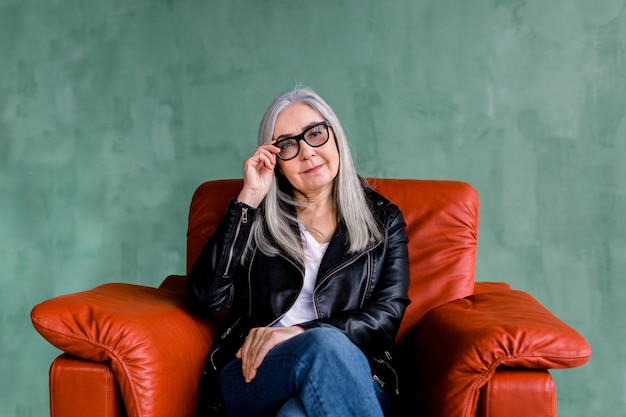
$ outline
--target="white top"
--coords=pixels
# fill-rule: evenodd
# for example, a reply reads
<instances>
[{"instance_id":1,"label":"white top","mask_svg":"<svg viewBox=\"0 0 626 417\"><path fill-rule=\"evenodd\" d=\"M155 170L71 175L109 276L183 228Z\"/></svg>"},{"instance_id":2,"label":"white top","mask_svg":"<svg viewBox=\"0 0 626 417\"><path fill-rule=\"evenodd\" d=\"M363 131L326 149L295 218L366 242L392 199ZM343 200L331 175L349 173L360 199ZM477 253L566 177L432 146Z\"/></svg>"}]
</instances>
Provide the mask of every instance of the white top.
<instances>
[{"instance_id":1,"label":"white top","mask_svg":"<svg viewBox=\"0 0 626 417\"><path fill-rule=\"evenodd\" d=\"M276 324L276 326L290 326L315 319L316 317L313 306L313 292L320 264L328 245L328 242L319 244L312 235L300 224L300 230L305 242L303 248L305 256L305 272L303 288L297 297L294 304Z\"/></svg>"}]
</instances>

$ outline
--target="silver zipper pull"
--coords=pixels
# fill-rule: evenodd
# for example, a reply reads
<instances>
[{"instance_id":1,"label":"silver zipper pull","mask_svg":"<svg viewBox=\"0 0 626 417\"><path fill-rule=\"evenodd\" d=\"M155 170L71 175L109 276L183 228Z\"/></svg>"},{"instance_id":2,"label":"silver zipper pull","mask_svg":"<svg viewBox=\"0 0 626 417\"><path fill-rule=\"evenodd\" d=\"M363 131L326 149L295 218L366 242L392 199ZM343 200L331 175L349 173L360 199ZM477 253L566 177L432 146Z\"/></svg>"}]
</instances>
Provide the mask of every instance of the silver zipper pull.
<instances>
[{"instance_id":1,"label":"silver zipper pull","mask_svg":"<svg viewBox=\"0 0 626 417\"><path fill-rule=\"evenodd\" d=\"M225 332L221 335L221 338L222 340L226 338L231 333L232 329L230 326L229 328L227 328Z\"/></svg>"},{"instance_id":2,"label":"silver zipper pull","mask_svg":"<svg viewBox=\"0 0 626 417\"><path fill-rule=\"evenodd\" d=\"M381 388L385 388L386 385L384 381L378 377L379 376L375 374L372 376L373 380L374 380L378 383Z\"/></svg>"},{"instance_id":3,"label":"silver zipper pull","mask_svg":"<svg viewBox=\"0 0 626 417\"><path fill-rule=\"evenodd\" d=\"M241 222L243 223L247 223L248 219L247 214L248 208L246 207L242 207L242 211Z\"/></svg>"}]
</instances>

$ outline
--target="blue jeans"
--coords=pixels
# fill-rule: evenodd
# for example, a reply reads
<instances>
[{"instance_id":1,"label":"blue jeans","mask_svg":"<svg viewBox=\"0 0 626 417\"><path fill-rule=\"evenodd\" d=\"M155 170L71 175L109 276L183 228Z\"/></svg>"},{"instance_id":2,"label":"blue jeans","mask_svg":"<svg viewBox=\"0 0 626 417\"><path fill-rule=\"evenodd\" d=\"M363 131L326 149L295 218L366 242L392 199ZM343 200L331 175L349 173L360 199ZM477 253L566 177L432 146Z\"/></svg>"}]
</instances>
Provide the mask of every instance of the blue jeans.
<instances>
[{"instance_id":1,"label":"blue jeans","mask_svg":"<svg viewBox=\"0 0 626 417\"><path fill-rule=\"evenodd\" d=\"M241 360L235 359L226 365L220 374L219 381L224 400L227 417L285 416L321 417L328 416L383 417L383 408L387 408L390 400L388 393L382 390L372 378L369 364L364 354L341 332L332 328L316 328L311 329L276 346L270 351L257 371L256 377L249 383L244 382L241 367Z\"/></svg>"}]
</instances>

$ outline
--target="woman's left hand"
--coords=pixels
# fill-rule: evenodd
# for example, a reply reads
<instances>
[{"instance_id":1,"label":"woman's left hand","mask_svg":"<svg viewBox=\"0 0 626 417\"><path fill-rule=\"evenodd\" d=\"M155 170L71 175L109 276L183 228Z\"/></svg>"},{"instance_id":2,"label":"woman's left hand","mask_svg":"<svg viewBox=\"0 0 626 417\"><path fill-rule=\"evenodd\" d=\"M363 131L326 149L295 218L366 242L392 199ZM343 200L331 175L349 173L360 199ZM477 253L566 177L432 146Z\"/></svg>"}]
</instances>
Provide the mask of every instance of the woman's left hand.
<instances>
[{"instance_id":1,"label":"woman's left hand","mask_svg":"<svg viewBox=\"0 0 626 417\"><path fill-rule=\"evenodd\" d=\"M289 327L260 327L251 329L243 344L236 354L236 357L242 359L242 370L245 381L249 383L256 375L257 371L268 352L275 346L296 335L304 332L304 329L298 326L293 326Z\"/></svg>"}]
</instances>

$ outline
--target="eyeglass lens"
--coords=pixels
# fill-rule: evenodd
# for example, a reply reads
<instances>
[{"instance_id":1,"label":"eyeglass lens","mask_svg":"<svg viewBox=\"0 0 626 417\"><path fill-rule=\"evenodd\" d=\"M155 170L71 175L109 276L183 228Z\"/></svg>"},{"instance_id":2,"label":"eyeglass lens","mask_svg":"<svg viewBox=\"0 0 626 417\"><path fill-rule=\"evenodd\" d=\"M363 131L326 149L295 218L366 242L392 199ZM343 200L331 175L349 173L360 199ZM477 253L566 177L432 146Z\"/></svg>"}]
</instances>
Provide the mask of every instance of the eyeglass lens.
<instances>
[{"instance_id":1,"label":"eyeglass lens","mask_svg":"<svg viewBox=\"0 0 626 417\"><path fill-rule=\"evenodd\" d=\"M299 135L289 138L282 139L274 143L274 145L280 148L280 152L278 153L278 157L283 160L287 160L295 158L298 154L300 149L300 140L304 140L310 147L318 147L323 145L328 141L329 137L328 125L327 122L322 122L310 127Z\"/></svg>"}]
</instances>

